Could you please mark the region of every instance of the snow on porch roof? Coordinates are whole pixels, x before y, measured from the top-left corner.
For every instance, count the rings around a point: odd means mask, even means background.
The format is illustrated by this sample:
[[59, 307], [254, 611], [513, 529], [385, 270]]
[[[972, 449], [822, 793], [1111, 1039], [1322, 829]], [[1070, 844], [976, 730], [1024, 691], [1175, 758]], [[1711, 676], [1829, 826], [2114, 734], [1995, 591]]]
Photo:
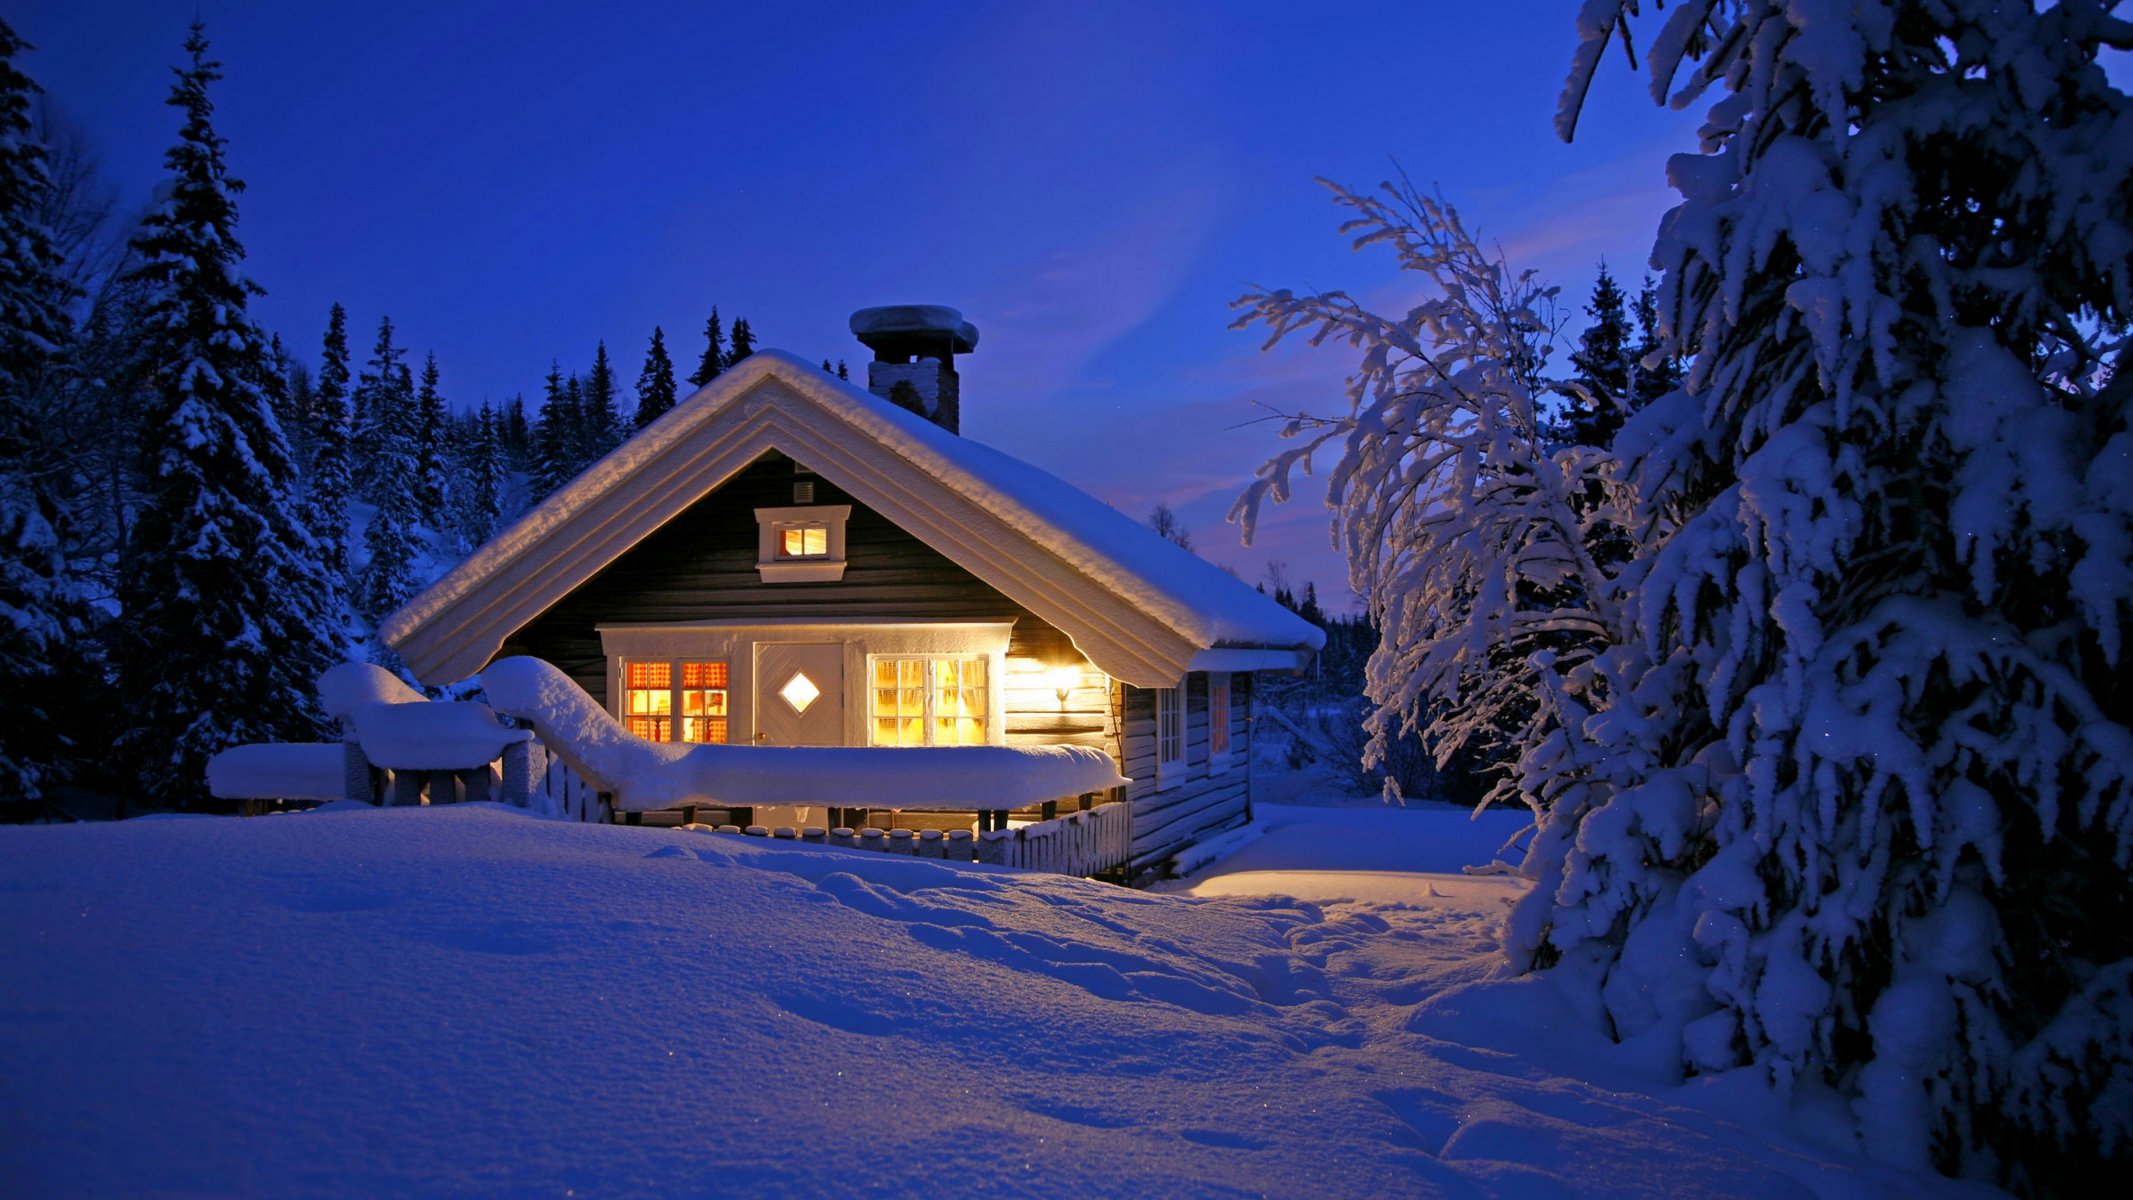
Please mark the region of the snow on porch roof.
[[[478, 633], [473, 618], [507, 606], [494, 593], [503, 587], [544, 609], [666, 520], [728, 478], [691, 475], [705, 460], [700, 448], [756, 419], [762, 425], [760, 441], [794, 455], [851, 491], [832, 467], [837, 454], [815, 436], [850, 431], [836, 446], [903, 481], [930, 481], [960, 502], [949, 507], [906, 495], [902, 504], [861, 497], [892, 520], [932, 543], [922, 525], [948, 508], [983, 513], [1069, 569], [1091, 595], [1075, 606], [1024, 579], [1010, 581], [963, 548], [934, 547], [1063, 629], [1102, 670], [1141, 684], [1191, 668], [1194, 654], [1221, 646], [1311, 651], [1323, 644], [1323, 632], [1237, 579], [1079, 489], [1034, 466], [952, 433], [782, 351], [764, 350], [729, 370], [591, 467], [386, 619], [379, 632], [423, 678], [441, 681], [476, 671], [511, 631], [493, 623]], [[1089, 614], [1124, 605], [1169, 636], [1115, 637]], [[660, 509], [651, 523], [628, 521], [610, 511], [618, 494], [641, 498]], [[550, 572], [537, 567], [542, 549], [576, 555], [573, 570]], [[456, 632], [491, 645], [452, 647], [436, 644]], [[790, 406], [764, 384], [774, 382], [807, 403]], [[577, 546], [601, 538], [585, 555]]]

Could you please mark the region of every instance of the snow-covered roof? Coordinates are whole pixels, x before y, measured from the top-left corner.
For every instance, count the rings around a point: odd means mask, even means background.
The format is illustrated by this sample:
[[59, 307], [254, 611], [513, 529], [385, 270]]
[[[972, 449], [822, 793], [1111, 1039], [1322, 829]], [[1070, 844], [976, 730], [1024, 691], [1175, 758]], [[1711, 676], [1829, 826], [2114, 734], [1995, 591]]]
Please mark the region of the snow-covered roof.
[[1194, 657], [1219, 647], [1277, 650], [1258, 665], [1299, 664], [1324, 641], [1322, 632], [1241, 581], [1047, 472], [939, 427], [788, 353], [760, 350], [599, 461], [384, 621], [380, 634], [425, 682], [448, 682], [478, 671], [512, 633], [667, 521], [771, 449], [789, 454], [1071, 637], [1097, 667], [1136, 686], [1164, 686], [1195, 666]]

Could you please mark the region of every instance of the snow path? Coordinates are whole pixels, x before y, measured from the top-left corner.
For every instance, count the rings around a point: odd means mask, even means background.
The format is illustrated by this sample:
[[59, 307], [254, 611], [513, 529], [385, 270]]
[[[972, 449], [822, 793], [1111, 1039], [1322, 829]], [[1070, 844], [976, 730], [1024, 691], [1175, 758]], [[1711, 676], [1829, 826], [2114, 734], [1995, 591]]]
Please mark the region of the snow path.
[[1542, 982], [1478, 983], [1490, 934], [1469, 910], [1151, 895], [1077, 880], [673, 831], [543, 821], [492, 805], [0, 829], [0, 1175], [15, 1195], [167, 1192], [273, 1194], [441, 1193], [1023, 1195], [1955, 1195], [1963, 1189], [1768, 1137], [1781, 1124], [1747, 1091], [1725, 1104], [1687, 1103], [1593, 1054], [1594, 1032]]

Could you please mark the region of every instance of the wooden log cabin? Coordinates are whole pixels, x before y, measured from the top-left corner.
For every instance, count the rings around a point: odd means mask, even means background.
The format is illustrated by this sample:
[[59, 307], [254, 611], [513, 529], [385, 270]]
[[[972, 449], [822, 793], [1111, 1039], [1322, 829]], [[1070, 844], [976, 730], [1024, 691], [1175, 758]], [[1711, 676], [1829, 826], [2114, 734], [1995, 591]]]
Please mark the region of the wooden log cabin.
[[[1251, 810], [1253, 711], [1260, 676], [1304, 669], [1323, 634], [1242, 582], [1052, 475], [957, 435], [962, 401], [954, 358], [975, 348], [977, 333], [953, 308], [901, 306], [855, 313], [851, 328], [874, 351], [865, 391], [787, 353], [763, 350], [724, 373], [527, 514], [383, 623], [382, 635], [424, 683], [460, 681], [500, 655], [529, 654], [555, 663], [637, 735], [651, 740], [842, 746], [1082, 744], [1104, 749], [1131, 782], [1117, 797], [1131, 806], [1131, 875], [1147, 876], [1192, 842], [1246, 821]], [[875, 823], [968, 821], [970, 817], [875, 814]], [[844, 820], [866, 797], [822, 797]]]

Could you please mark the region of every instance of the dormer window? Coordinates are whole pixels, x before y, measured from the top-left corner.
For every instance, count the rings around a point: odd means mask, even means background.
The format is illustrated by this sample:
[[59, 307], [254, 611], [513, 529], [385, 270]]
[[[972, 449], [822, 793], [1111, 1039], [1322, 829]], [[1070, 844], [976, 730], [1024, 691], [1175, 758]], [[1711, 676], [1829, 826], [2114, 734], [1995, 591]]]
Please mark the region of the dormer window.
[[808, 505], [755, 509], [759, 527], [758, 575], [764, 583], [841, 581], [845, 567], [845, 527], [851, 510], [849, 505]]
[[776, 526], [777, 534], [777, 555], [779, 559], [824, 558], [828, 556], [828, 526], [826, 522], [778, 522]]

